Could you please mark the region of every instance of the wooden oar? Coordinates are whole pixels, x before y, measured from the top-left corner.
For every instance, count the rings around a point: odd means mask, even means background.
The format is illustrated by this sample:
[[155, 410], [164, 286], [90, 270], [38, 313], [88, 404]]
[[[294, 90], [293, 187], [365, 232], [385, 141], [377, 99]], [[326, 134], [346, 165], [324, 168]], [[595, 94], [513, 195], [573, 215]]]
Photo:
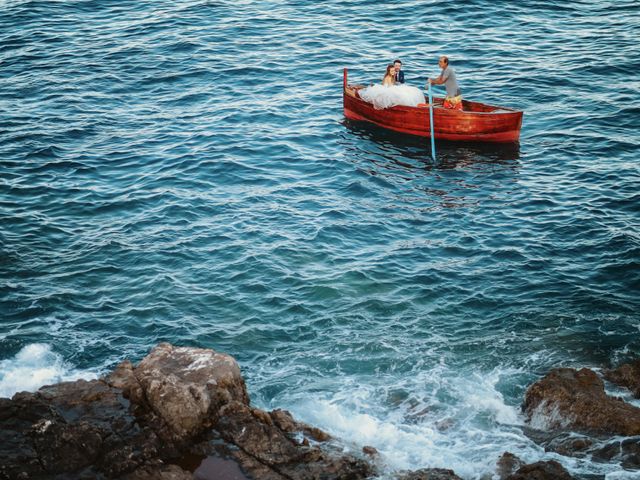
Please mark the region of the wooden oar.
[[436, 161], [435, 146], [434, 134], [433, 113], [433, 104], [431, 87], [431, 83], [428, 79], [428, 94], [429, 110], [430, 126], [431, 148], [431, 152], [432, 158], [434, 162]]

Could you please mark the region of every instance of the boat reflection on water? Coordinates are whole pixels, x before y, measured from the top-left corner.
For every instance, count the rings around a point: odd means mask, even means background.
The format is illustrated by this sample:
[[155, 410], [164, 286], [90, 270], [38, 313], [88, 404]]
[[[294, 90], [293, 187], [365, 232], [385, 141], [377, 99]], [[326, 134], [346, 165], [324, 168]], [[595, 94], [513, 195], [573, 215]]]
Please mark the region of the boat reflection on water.
[[392, 194], [391, 204], [396, 216], [405, 216], [412, 219], [430, 217], [433, 211], [474, 207], [491, 198], [499, 198], [503, 193], [507, 201], [511, 201], [511, 189], [518, 175], [520, 153], [519, 144], [477, 143], [436, 141], [436, 162], [431, 159], [430, 139], [396, 132], [362, 122], [355, 122], [345, 119], [343, 123], [344, 128], [340, 141], [346, 161], [352, 162], [357, 169], [371, 176], [397, 186], [401, 186], [402, 194]]
[[361, 140], [369, 141], [354, 148], [362, 151], [373, 147], [372, 153], [386, 155], [392, 154], [394, 162], [402, 162], [402, 158], [413, 164], [417, 161], [421, 163], [423, 168], [452, 169], [488, 163], [499, 164], [514, 168], [518, 166], [520, 155], [520, 143], [451, 142], [440, 140], [436, 142], [436, 163], [431, 159], [429, 139], [393, 131], [367, 123], [344, 119], [343, 123], [350, 135], [354, 135]]

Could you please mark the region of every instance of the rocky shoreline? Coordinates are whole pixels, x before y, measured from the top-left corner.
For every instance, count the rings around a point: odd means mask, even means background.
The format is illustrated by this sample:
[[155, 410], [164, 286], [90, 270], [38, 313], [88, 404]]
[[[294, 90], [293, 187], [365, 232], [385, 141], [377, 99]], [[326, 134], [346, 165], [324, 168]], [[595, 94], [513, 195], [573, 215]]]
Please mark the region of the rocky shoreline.
[[[239, 366], [232, 357], [206, 349], [177, 347], [164, 343], [155, 348], [136, 366], [125, 360], [110, 374], [100, 380], [67, 382], [43, 387], [35, 393], [20, 392], [11, 398], [0, 398], [0, 479], [39, 479], [208, 480], [284, 480], [367, 479], [382, 475], [374, 447], [362, 446], [362, 452], [348, 453], [340, 442], [319, 429], [297, 421], [285, 410], [264, 411], [251, 406]], [[640, 408], [606, 394], [603, 380], [593, 370], [554, 369], [527, 390], [523, 406], [529, 436], [549, 451], [577, 458], [589, 457], [602, 462], [616, 462], [640, 477]], [[486, 480], [567, 479], [573, 478], [558, 462], [550, 461], [526, 465], [507, 451], [497, 462], [495, 475], [488, 475]], [[640, 360], [603, 373], [605, 379], [630, 390], [636, 398], [640, 398]], [[452, 470], [423, 469], [417, 471], [395, 473], [396, 480], [460, 480]]]

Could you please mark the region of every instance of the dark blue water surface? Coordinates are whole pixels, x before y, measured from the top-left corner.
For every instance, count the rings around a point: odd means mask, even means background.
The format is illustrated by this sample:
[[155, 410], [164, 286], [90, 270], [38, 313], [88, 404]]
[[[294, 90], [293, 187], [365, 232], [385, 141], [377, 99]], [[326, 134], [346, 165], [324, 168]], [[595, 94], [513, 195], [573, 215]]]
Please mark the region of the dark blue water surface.
[[[618, 464], [598, 464], [545, 452], [524, 436], [519, 405], [527, 386], [554, 365], [605, 367], [640, 355], [640, 48], [640, 5], [636, 2], [535, 2], [213, 1], [68, 1], [0, 1], [0, 396], [61, 379], [100, 374], [126, 357], [137, 360], [159, 341], [212, 348], [232, 354], [240, 361], [254, 404], [264, 408], [282, 408], [341, 437], [354, 451], [366, 444], [378, 448], [387, 473], [403, 468], [448, 467], [469, 480], [492, 472], [499, 454], [508, 449], [528, 461], [555, 458], [576, 474], [606, 474], [608, 479], [627, 478]], [[427, 141], [347, 122], [342, 115], [342, 67], [349, 67], [353, 82], [379, 81], [389, 60], [402, 58], [408, 83], [423, 88], [427, 76], [436, 76], [438, 55], [449, 54], [466, 98], [522, 109], [525, 113], [520, 145], [488, 146], [437, 142], [438, 163], [430, 161]]]

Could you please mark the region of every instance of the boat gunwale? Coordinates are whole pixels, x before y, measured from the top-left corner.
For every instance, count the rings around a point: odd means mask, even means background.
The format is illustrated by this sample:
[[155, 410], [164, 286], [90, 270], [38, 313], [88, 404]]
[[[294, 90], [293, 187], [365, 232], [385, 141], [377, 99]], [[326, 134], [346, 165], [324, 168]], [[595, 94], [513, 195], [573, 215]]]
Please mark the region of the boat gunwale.
[[[524, 112], [516, 109], [477, 102], [462, 100], [470, 108], [476, 108], [480, 110], [457, 110], [438, 107], [433, 109], [434, 121], [443, 122], [444, 128], [440, 125], [434, 133], [436, 140], [471, 141], [506, 143], [519, 142], [520, 132]], [[429, 137], [429, 133], [420, 124], [431, 109], [422, 106], [418, 107], [399, 105], [383, 109], [375, 109], [373, 104], [362, 99], [357, 92], [365, 86], [356, 84], [348, 84], [348, 68], [343, 68], [343, 109], [345, 117], [350, 119], [368, 122], [387, 129], [418, 136]], [[434, 100], [441, 103], [443, 98], [439, 97]], [[462, 129], [456, 127], [456, 125], [463, 125]]]
[[[466, 100], [462, 101], [496, 109], [492, 111], [484, 111], [462, 110], [449, 109], [438, 106], [434, 106], [434, 113], [436, 107], [439, 114], [451, 114], [458, 115], [462, 114], [481, 115], [516, 115], [524, 113], [520, 110], [517, 110], [513, 108], [494, 105], [481, 102]], [[351, 84], [344, 87], [344, 93], [348, 95], [352, 98], [372, 108], [375, 108], [372, 103], [368, 102], [352, 93], [348, 90], [356, 91], [366, 87], [362, 85], [355, 85]], [[396, 105], [382, 110], [392, 111], [404, 111], [411, 112], [424, 111], [427, 107]], [[434, 102], [437, 100], [443, 101], [443, 97], [433, 97]]]

